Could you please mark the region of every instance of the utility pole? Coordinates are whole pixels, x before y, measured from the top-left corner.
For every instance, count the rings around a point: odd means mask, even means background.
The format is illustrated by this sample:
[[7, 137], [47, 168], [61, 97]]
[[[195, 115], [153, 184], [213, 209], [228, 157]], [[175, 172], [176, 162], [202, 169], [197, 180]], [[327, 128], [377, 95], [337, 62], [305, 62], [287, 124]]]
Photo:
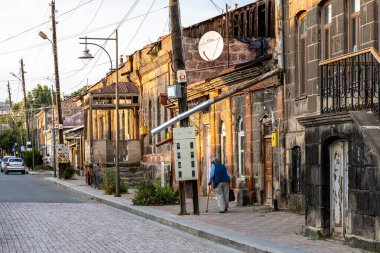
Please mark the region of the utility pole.
[[56, 177], [56, 143], [55, 126], [55, 116], [54, 112], [55, 108], [54, 103], [53, 88], [53, 84], [51, 87], [51, 97], [52, 115], [52, 125], [53, 133], [52, 131], [53, 137], [53, 159], [54, 177]]
[[[63, 144], [63, 126], [62, 113], [60, 95], [59, 71], [58, 66], [57, 42], [56, 30], [55, 9], [55, 2], [56, 1], [52, 0], [51, 4], [52, 32], [52, 41], [54, 60], [55, 77], [56, 89], [56, 105], [58, 120], [59, 142], [59, 144]], [[63, 163], [59, 163], [59, 178], [61, 178], [63, 172], [67, 164]]]
[[[15, 145], [16, 140], [15, 125], [14, 118], [12, 116], [12, 106], [13, 106], [11, 97], [10, 84], [8, 80], [8, 86], [7, 84], [8, 90], [9, 102], [11, 117], [12, 121], [13, 137], [13, 145]], [[14, 155], [15, 153], [17, 151], [14, 151]]]
[[[169, 5], [171, 29], [173, 68], [174, 66], [174, 75], [177, 83], [178, 82], [176, 74], [178, 70], [185, 70], [185, 66], [183, 57], [182, 34], [180, 23], [180, 15], [179, 0], [169, 0]], [[181, 82], [182, 94], [182, 98], [178, 99], [179, 114], [180, 114], [188, 110], [187, 103], [187, 82]], [[193, 198], [193, 206], [194, 214], [199, 214], [199, 208], [198, 191], [197, 180], [193, 180], [189, 181], [186, 181], [192, 184]], [[181, 206], [180, 214], [183, 215], [188, 214], [186, 213], [185, 186], [185, 182], [183, 181], [179, 181], [180, 199], [180, 208]], [[189, 121], [188, 117], [187, 117], [180, 121], [180, 127], [189, 127]]]
[[21, 68], [21, 73], [22, 83], [23, 91], [24, 99], [23, 97], [24, 109], [24, 116], [26, 127], [26, 143], [25, 148], [27, 149], [28, 144], [29, 140], [29, 123], [27, 107], [26, 94], [25, 84], [24, 69], [23, 59], [20, 60]]
[[9, 103], [11, 109], [13, 105], [12, 104], [11, 95], [10, 88], [10, 84], [8, 80], [8, 86], [7, 84], [8, 89]]

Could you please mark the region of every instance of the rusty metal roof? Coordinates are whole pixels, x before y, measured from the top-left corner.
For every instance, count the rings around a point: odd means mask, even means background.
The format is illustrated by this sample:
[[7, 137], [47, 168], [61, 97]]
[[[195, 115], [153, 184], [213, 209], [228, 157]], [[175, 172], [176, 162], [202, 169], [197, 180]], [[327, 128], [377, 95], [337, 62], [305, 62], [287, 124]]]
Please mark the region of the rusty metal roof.
[[[126, 93], [139, 93], [139, 91], [138, 87], [135, 83], [131, 82], [119, 82], [118, 88], [119, 94]], [[91, 91], [91, 94], [114, 94], [115, 92], [115, 83], [113, 83], [113, 84], [105, 86], [95, 90]]]

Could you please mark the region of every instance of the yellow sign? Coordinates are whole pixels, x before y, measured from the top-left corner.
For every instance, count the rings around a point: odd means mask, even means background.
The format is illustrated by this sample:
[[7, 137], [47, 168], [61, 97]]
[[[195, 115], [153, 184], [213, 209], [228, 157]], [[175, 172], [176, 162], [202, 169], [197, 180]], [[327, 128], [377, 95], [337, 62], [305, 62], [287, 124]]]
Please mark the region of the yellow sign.
[[278, 147], [278, 140], [279, 136], [277, 131], [273, 131], [271, 135], [272, 139], [272, 147]]
[[147, 133], [147, 126], [143, 126], [145, 125], [141, 126], [140, 127], [140, 135], [146, 135]]

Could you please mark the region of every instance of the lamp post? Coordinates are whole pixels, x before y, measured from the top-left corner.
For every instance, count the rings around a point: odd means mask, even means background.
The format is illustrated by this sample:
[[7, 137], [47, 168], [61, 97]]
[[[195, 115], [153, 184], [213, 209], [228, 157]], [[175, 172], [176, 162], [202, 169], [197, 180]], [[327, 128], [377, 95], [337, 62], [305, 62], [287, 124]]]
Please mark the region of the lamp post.
[[[53, 0], [51, 4], [52, 12], [52, 40], [50, 40], [46, 34], [44, 32], [40, 31], [38, 34], [41, 38], [50, 41], [52, 45], [52, 49], [54, 58], [55, 82], [56, 90], [56, 105], [58, 120], [58, 127], [59, 139], [58, 143], [63, 145], [63, 126], [62, 113], [60, 95], [59, 71], [58, 66], [57, 42], [56, 35], [55, 9], [55, 3]], [[65, 167], [65, 163], [59, 163], [59, 178], [61, 178], [63, 172]]]
[[85, 61], [90, 60], [94, 57], [89, 53], [89, 49], [87, 49], [87, 45], [94, 45], [100, 48], [106, 52], [110, 60], [111, 68], [112, 70], [112, 60], [109, 54], [104, 47], [94, 43], [88, 43], [87, 40], [100, 40], [107, 41], [111, 40], [115, 41], [116, 47], [116, 67], [115, 69], [116, 73], [115, 96], [115, 100], [116, 100], [115, 104], [116, 124], [116, 132], [115, 155], [116, 157], [115, 162], [116, 174], [115, 181], [116, 179], [115, 185], [116, 183], [115, 192], [115, 197], [120, 197], [120, 191], [119, 168], [119, 127], [120, 123], [119, 122], [119, 92], [118, 88], [119, 82], [119, 75], [118, 70], [119, 72], [118, 59], [118, 31], [116, 28], [115, 33], [115, 38], [94, 38], [82, 37], [78, 39], [83, 39], [86, 41], [79, 44], [85, 44], [85, 49], [82, 54], [79, 58]]

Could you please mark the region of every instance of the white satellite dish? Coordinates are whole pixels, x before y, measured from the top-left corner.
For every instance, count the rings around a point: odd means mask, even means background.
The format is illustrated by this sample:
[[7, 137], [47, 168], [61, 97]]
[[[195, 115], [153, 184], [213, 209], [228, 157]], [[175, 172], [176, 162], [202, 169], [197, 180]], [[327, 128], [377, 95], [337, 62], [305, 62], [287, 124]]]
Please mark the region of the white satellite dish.
[[224, 45], [223, 39], [221, 35], [217, 32], [213, 31], [209, 31], [202, 36], [199, 42], [199, 44], [198, 48], [200, 56], [206, 61], [211, 61], [215, 60], [222, 54]]

